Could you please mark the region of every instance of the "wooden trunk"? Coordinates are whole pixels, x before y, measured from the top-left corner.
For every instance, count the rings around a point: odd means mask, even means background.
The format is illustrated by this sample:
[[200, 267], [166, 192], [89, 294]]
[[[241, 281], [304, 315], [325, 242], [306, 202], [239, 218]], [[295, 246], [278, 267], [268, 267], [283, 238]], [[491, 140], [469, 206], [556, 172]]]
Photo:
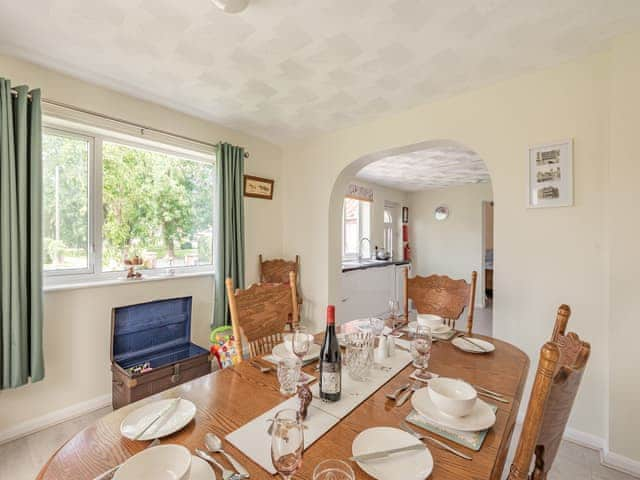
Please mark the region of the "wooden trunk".
[[[163, 300], [130, 306], [114, 308], [112, 315], [111, 357], [112, 385], [112, 404], [115, 409], [212, 372], [209, 351], [190, 342], [191, 297]], [[148, 363], [152, 368], [144, 372], [132, 372], [131, 367], [144, 364]]]

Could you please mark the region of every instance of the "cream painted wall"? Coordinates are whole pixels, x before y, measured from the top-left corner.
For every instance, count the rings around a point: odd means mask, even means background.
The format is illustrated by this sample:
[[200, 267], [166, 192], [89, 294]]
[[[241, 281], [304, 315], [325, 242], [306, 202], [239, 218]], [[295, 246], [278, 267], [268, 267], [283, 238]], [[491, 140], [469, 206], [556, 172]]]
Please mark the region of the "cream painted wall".
[[[410, 243], [411, 247], [413, 273], [424, 276], [432, 274], [448, 275], [453, 278], [462, 278], [469, 281], [473, 270], [478, 271], [478, 280], [476, 294], [477, 303], [482, 304], [483, 281], [482, 277], [483, 247], [482, 231], [483, 201], [490, 201], [492, 197], [492, 188], [490, 183], [477, 184], [421, 191], [409, 194]], [[441, 205], [446, 205], [451, 213], [445, 221], [437, 221], [434, 217], [434, 210]]]
[[[535, 72], [493, 85], [371, 121], [348, 129], [310, 139], [285, 148], [285, 193], [283, 201], [285, 225], [285, 254], [299, 253], [303, 260], [302, 287], [315, 324], [320, 329], [324, 305], [337, 301], [338, 272], [335, 266], [339, 254], [340, 236], [330, 223], [339, 208], [333, 184], [375, 158], [375, 152], [431, 140], [448, 139], [460, 142], [477, 152], [486, 162], [491, 173], [495, 203], [495, 297], [494, 327], [496, 336], [511, 342], [523, 349], [531, 357], [530, 379], [535, 369], [539, 348], [551, 335], [556, 307], [563, 301], [573, 306], [574, 314], [571, 327], [593, 343], [593, 353], [570, 423], [573, 428], [601, 437], [607, 434], [608, 368], [607, 321], [608, 305], [604, 293], [607, 287], [604, 223], [604, 196], [608, 149], [609, 81], [609, 53], [605, 52], [571, 63]], [[570, 208], [526, 210], [527, 146], [568, 137], [575, 139], [575, 206]]]
[[[0, 391], [0, 435], [18, 427], [22, 422], [110, 393], [109, 347], [111, 307], [188, 294], [194, 297], [192, 336], [194, 341], [206, 347], [213, 300], [213, 279], [208, 276], [75, 290], [44, 293], [45, 336], [44, 340], [46, 377], [44, 381], [14, 390]], [[275, 179], [274, 196], [272, 201], [246, 198], [246, 282], [257, 281], [258, 271], [257, 257], [260, 252], [269, 257], [282, 255], [282, 161], [280, 148], [263, 140], [181, 113], [78, 80], [10, 57], [0, 56], [0, 76], [11, 79], [14, 85], [25, 83], [42, 89], [43, 97], [211, 143], [223, 141], [244, 146], [250, 153], [245, 169], [246, 173]]]
[[609, 194], [607, 216], [609, 228], [610, 274], [611, 281], [610, 288], [609, 340], [611, 345], [610, 354], [610, 394], [609, 398], [611, 415], [609, 425], [612, 451], [640, 461], [640, 442], [637, 437], [640, 430], [640, 416], [637, 411], [640, 398], [640, 376], [638, 372], [638, 351], [637, 340], [640, 336], [640, 324], [638, 317], [640, 310], [640, 296], [637, 289], [640, 266], [640, 249], [638, 243], [640, 228], [638, 220], [640, 165], [638, 161], [638, 138], [640, 103], [640, 32], [616, 40], [612, 52], [611, 144], [609, 172]]

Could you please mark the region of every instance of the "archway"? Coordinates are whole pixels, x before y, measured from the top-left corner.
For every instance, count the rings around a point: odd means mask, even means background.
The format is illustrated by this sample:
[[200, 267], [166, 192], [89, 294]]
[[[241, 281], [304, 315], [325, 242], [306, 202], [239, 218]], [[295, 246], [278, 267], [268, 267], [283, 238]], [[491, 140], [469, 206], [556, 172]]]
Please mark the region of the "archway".
[[[365, 167], [387, 161], [387, 168], [395, 159], [410, 156], [419, 158], [423, 154], [446, 151], [454, 155], [458, 152], [472, 152], [481, 162], [488, 179], [488, 184], [481, 195], [489, 195], [479, 200], [475, 198], [469, 198], [465, 205], [472, 210], [464, 214], [473, 217], [476, 237], [472, 245], [464, 249], [469, 258], [463, 259], [453, 253], [451, 265], [433, 263], [434, 254], [427, 260], [426, 248], [419, 248], [420, 257], [413, 258], [413, 273], [423, 275], [434, 273], [448, 274], [454, 278], [465, 278], [469, 280], [472, 269], [478, 270], [477, 306], [483, 306], [486, 295], [486, 273], [487, 261], [493, 258], [492, 246], [486, 240], [484, 218], [489, 204], [492, 208], [493, 194], [489, 171], [485, 163], [473, 150], [462, 144], [452, 140], [442, 139], [422, 142], [368, 154], [355, 160], [344, 168], [338, 176], [333, 186], [329, 202], [328, 255], [328, 295], [330, 303], [334, 303], [340, 313], [340, 305], [349, 301], [343, 290], [344, 277], [342, 272], [343, 250], [343, 228], [342, 217], [345, 194], [350, 183], [368, 183], [357, 176]], [[407, 196], [415, 206], [421, 204], [422, 200], [416, 192], [407, 192]], [[470, 176], [466, 183], [463, 178], [458, 178], [458, 182], [451, 185], [452, 190], [466, 184], [471, 186], [473, 180]], [[416, 241], [411, 219], [409, 223], [411, 243]], [[460, 218], [461, 212], [459, 208], [452, 213], [457, 222]], [[492, 333], [492, 322], [489, 316], [489, 330], [485, 333]], [[415, 209], [423, 218], [426, 213], [424, 208], [419, 212]], [[443, 189], [431, 197], [442, 196]], [[469, 194], [463, 187], [457, 195], [464, 190], [464, 195]], [[352, 310], [345, 308], [344, 311], [353, 314]], [[449, 221], [448, 228], [455, 222]], [[412, 208], [408, 217], [412, 218]], [[462, 265], [454, 268], [455, 263]], [[484, 314], [492, 315], [490, 311]], [[422, 241], [420, 247], [425, 246]], [[433, 163], [433, 157], [429, 161]]]

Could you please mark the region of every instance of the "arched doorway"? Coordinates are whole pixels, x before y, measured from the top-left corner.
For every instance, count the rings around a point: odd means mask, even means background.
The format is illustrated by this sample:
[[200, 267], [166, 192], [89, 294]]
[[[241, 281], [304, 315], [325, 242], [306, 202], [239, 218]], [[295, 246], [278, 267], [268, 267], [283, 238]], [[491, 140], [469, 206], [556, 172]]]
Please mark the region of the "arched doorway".
[[[343, 169], [333, 185], [329, 208], [328, 290], [330, 302], [335, 303], [339, 319], [348, 320], [363, 315], [380, 314], [388, 303], [386, 296], [397, 299], [402, 290], [397, 273], [389, 272], [384, 275], [378, 267], [373, 274], [351, 273], [383, 265], [362, 265], [377, 251], [389, 251], [394, 261], [404, 260], [409, 246], [412, 273], [424, 276], [435, 273], [469, 280], [473, 269], [478, 272], [476, 311], [477, 325], [481, 333], [492, 334], [492, 311], [487, 291], [492, 285], [493, 261], [492, 222], [488, 222], [489, 208], [493, 209], [493, 194], [489, 172], [484, 161], [471, 148], [451, 140], [433, 140], [370, 154], [357, 159]], [[435, 215], [436, 207], [444, 207], [449, 212], [445, 219], [440, 219]], [[402, 223], [402, 212], [408, 210], [408, 223]], [[356, 208], [357, 202], [368, 203], [365, 207]], [[392, 286], [382, 288], [383, 283], [392, 281]], [[369, 221], [362, 221], [368, 215]]]

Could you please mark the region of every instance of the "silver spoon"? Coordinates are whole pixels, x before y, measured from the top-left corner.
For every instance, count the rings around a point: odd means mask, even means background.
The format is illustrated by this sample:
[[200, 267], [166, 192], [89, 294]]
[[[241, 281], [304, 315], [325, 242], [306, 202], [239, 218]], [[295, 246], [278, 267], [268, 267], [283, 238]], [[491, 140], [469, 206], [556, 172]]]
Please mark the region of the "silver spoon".
[[213, 453], [219, 453], [223, 454], [232, 465], [242, 478], [249, 478], [250, 476], [249, 472], [230, 454], [224, 451], [222, 447], [222, 442], [219, 437], [212, 433], [207, 433], [205, 437], [205, 444], [208, 450]]
[[215, 466], [220, 470], [222, 474], [223, 480], [238, 480], [242, 477], [237, 473], [227, 469], [222, 465], [216, 461], [213, 457], [206, 452], [200, 449], [196, 448], [194, 453], [201, 458], [211, 463]]

